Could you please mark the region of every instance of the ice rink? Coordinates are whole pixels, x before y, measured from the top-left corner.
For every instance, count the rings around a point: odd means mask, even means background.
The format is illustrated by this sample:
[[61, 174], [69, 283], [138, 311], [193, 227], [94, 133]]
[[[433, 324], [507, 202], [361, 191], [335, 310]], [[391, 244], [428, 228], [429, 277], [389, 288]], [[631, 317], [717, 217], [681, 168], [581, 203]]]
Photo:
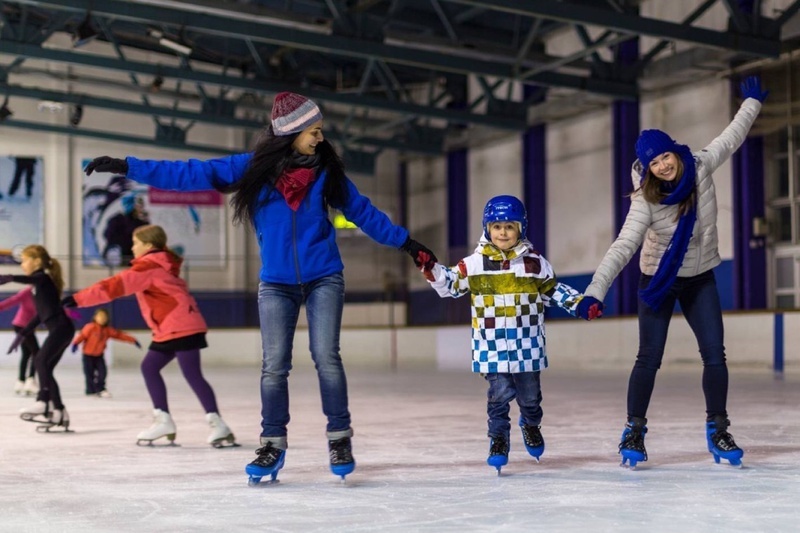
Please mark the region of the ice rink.
[[84, 397], [81, 369], [67, 365], [56, 370], [75, 433], [42, 435], [16, 413], [33, 399], [13, 396], [14, 370], [0, 369], [0, 421], [3, 431], [0, 459], [0, 532], [256, 532], [484, 531], [489, 532], [571, 531], [726, 532], [797, 531], [800, 523], [800, 378], [793, 374], [778, 382], [766, 371], [732, 370], [729, 406], [732, 433], [745, 452], [743, 470], [715, 464], [706, 449], [699, 365], [661, 371], [649, 415], [648, 460], [636, 472], [618, 467], [617, 444], [624, 420], [627, 370], [576, 373], [558, 367], [543, 374], [545, 454], [538, 465], [525, 453], [518, 430], [513, 429], [510, 461], [500, 477], [486, 464], [485, 383], [469, 372], [382, 371], [353, 368], [348, 371], [357, 468], [344, 485], [329, 472], [324, 427], [315, 375], [307, 366], [296, 369], [290, 379], [292, 411], [286, 466], [275, 485], [248, 488], [244, 467], [254, 456], [260, 428], [259, 368], [206, 367], [206, 375], [215, 388], [221, 413], [243, 446], [219, 451], [204, 444], [208, 430], [198, 403], [174, 366], [166, 372], [179, 447], [136, 447], [135, 435], [151, 423], [151, 407], [137, 368], [111, 368], [109, 384], [113, 399]]

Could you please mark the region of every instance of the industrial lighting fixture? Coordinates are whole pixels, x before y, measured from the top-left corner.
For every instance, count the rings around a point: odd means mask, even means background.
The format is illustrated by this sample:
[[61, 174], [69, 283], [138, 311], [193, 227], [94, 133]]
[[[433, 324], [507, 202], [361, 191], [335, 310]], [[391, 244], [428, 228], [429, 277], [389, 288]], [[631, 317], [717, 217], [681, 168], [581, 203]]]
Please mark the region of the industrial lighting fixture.
[[83, 111], [83, 107], [81, 104], [77, 104], [72, 108], [69, 119], [70, 124], [74, 127], [78, 126], [82, 119]]
[[0, 121], [5, 121], [9, 117], [13, 115], [13, 113], [8, 107], [8, 96], [6, 96], [0, 109]]
[[90, 14], [88, 12], [83, 21], [78, 25], [73, 34], [73, 47], [77, 48], [89, 42], [98, 36], [97, 30], [92, 26]]
[[151, 83], [150, 88], [150, 92], [152, 93], [156, 93], [160, 91], [162, 86], [164, 82], [164, 78], [160, 75], [156, 75], [156, 76]]
[[177, 42], [166, 37], [162, 31], [155, 29], [151, 29], [147, 31], [152, 38], [158, 39], [158, 44], [175, 52], [181, 55], [188, 56], [192, 54], [192, 48]]
[[55, 101], [49, 100], [42, 100], [37, 104], [37, 108], [39, 112], [47, 111], [53, 113], [59, 113], [63, 111], [64, 107], [63, 103]]

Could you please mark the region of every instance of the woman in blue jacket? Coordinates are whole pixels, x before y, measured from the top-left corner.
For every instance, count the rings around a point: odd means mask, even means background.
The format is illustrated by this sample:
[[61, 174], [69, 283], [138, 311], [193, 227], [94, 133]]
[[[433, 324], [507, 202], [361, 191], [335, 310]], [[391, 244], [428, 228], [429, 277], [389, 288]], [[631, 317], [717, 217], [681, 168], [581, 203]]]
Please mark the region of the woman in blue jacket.
[[298, 94], [285, 92], [277, 95], [272, 108], [271, 122], [253, 152], [205, 161], [144, 161], [131, 157], [116, 159], [104, 156], [93, 160], [86, 168], [86, 174], [96, 171], [123, 174], [133, 180], [166, 190], [217, 190], [233, 194], [231, 201], [234, 223], [251, 222], [257, 235], [262, 263], [258, 298], [263, 350], [261, 384], [262, 428], [257, 458], [245, 468], [252, 483], [258, 483], [263, 475], [274, 479], [284, 463], [289, 418], [288, 375], [291, 368], [292, 344], [301, 304], [306, 303], [312, 357], [318, 373], [324, 414], [327, 418], [327, 434], [332, 472], [343, 477], [355, 469], [350, 440], [353, 434], [348, 404], [346, 377], [339, 352], [339, 337], [344, 299], [343, 265], [328, 214], [329, 207], [338, 209], [376, 242], [405, 250], [419, 264], [419, 252], [431, 253], [427, 248], [410, 238], [405, 228], [395, 225], [364, 196], [345, 175], [343, 162], [322, 134], [322, 114], [314, 102]]

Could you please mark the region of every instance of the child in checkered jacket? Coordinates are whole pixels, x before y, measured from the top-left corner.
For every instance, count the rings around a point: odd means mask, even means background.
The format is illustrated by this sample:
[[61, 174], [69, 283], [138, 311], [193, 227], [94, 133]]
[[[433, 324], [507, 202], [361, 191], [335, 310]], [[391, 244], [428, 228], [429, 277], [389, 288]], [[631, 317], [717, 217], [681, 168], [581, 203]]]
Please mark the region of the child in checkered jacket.
[[422, 257], [422, 272], [441, 297], [458, 297], [470, 293], [472, 309], [472, 332], [473, 372], [481, 373], [488, 382], [488, 435], [491, 440], [487, 463], [499, 471], [508, 462], [510, 423], [510, 403], [515, 397], [521, 411], [519, 421], [526, 450], [538, 461], [545, 447], [540, 428], [542, 416], [541, 402], [540, 371], [547, 367], [544, 331], [544, 307], [555, 304], [573, 315], [589, 320], [602, 315], [602, 303], [583, 301], [583, 295], [566, 284], [558, 282], [551, 266], [524, 237], [527, 227], [526, 209], [520, 200], [512, 196], [498, 196], [490, 200], [484, 209], [483, 222], [484, 232], [474, 253], [460, 261], [457, 267], [449, 268]]

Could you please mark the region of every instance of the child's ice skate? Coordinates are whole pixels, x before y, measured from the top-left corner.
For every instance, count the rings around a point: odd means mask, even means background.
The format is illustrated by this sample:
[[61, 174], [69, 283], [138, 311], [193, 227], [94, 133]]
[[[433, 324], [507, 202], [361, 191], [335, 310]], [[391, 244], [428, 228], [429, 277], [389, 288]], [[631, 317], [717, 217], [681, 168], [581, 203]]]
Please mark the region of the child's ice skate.
[[20, 395], [24, 393], [24, 388], [25, 382], [18, 379], [15, 383], [14, 388], [14, 392], [16, 395]]
[[345, 477], [354, 471], [356, 464], [352, 454], [352, 447], [350, 437], [343, 437], [333, 440], [329, 440], [328, 443], [330, 462], [330, 467], [333, 474], [341, 477], [342, 482], [345, 482]]
[[105, 399], [112, 398], [112, 394], [106, 389], [103, 389], [103, 390], [97, 393], [97, 396], [101, 398], [107, 398]]
[[29, 377], [24, 381], [23, 391], [26, 396], [36, 395], [39, 391], [39, 388], [35, 378], [33, 377]]
[[49, 420], [40, 424], [36, 429], [40, 432], [51, 432], [51, 430], [59, 430], [63, 432], [69, 432], [73, 431], [69, 429], [70, 421], [68, 413], [65, 407], [61, 409], [52, 409]]
[[36, 423], [49, 423], [51, 414], [50, 407], [47, 402], [41, 401], [36, 401], [33, 405], [20, 410], [20, 417], [22, 420]]
[[175, 446], [176, 427], [173, 420], [168, 412], [163, 411], [159, 409], [154, 409], [154, 422], [150, 427], [144, 430], [137, 435], [137, 445], [141, 445], [154, 446], [152, 442], [165, 436], [169, 442], [168, 445]]
[[234, 435], [230, 429], [221, 418], [218, 413], [206, 413], [206, 419], [211, 429], [211, 432], [207, 439], [207, 442], [216, 448], [231, 447], [238, 447], [239, 445], [235, 441]]
[[520, 420], [520, 425], [522, 433], [524, 445], [529, 454], [538, 462], [540, 461], [539, 457], [543, 454], [545, 447], [545, 443], [540, 430], [540, 426], [525, 425]]
[[[266, 437], [261, 437], [260, 441], [262, 446], [256, 450], [257, 458], [246, 466], [245, 470], [249, 477], [248, 482], [248, 486], [256, 486], [260, 484], [262, 477], [270, 476], [270, 481], [264, 484], [271, 484], [280, 482], [277, 478], [278, 472], [284, 466], [286, 439], [285, 437], [274, 438]], [[276, 445], [281, 446], [285, 448], [277, 448]], [[275, 440], [279, 442], [273, 442]]]
[[737, 446], [732, 436], [726, 431], [730, 424], [729, 420], [722, 416], [716, 416], [706, 422], [706, 430], [708, 450], [714, 457], [715, 463], [719, 464], [721, 459], [727, 460], [731, 466], [741, 468], [742, 464], [741, 460], [744, 453], [742, 449]]
[[647, 431], [646, 418], [630, 417], [621, 436], [621, 441], [619, 445], [619, 452], [622, 457], [620, 466], [625, 467], [627, 460], [629, 469], [635, 469], [638, 462], [648, 461], [644, 441]]
[[490, 436], [490, 445], [489, 454], [487, 460], [487, 464], [496, 468], [498, 477], [501, 473], [501, 468], [507, 464], [510, 447], [509, 439], [505, 435], [495, 436]]

